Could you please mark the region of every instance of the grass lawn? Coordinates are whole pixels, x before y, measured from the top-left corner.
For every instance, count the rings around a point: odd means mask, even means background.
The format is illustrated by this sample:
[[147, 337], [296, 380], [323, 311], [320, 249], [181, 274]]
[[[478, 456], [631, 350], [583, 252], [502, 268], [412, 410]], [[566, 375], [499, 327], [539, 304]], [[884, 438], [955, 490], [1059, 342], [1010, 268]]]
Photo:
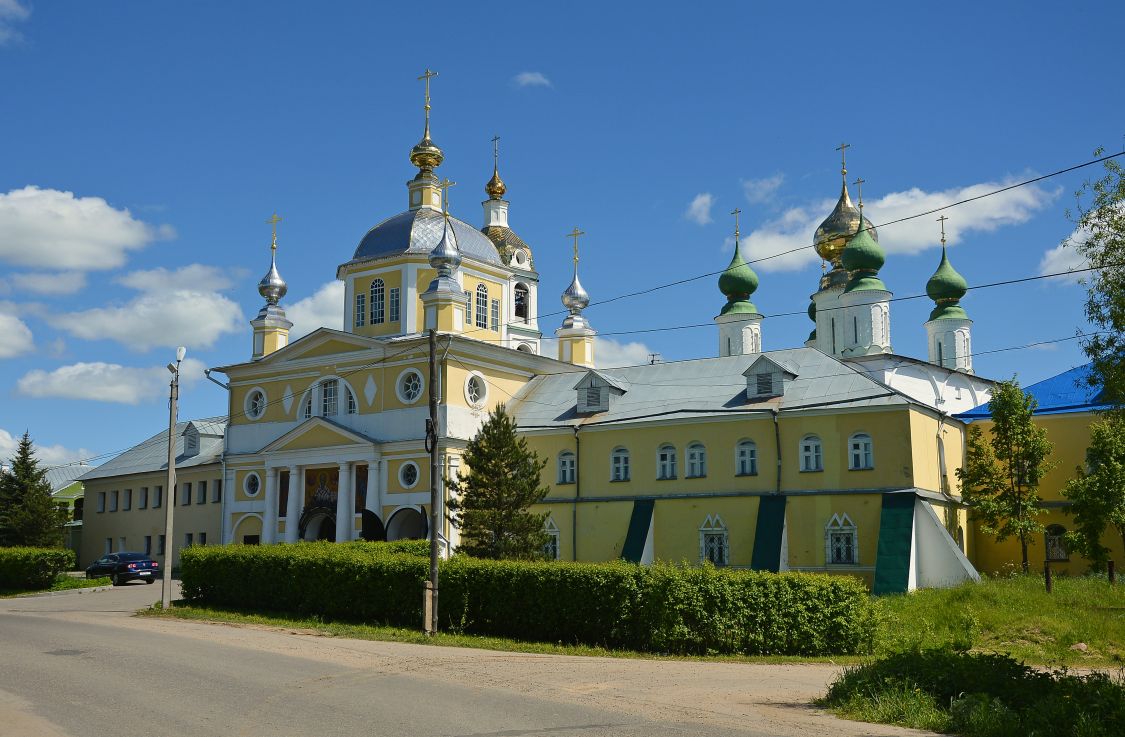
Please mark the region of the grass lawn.
[[60, 574], [49, 588], [45, 589], [21, 590], [0, 590], [0, 597], [9, 597], [29, 594], [85, 588], [111, 585], [110, 579], [106, 577], [91, 579], [73, 577], [66, 574]]
[[[948, 645], [977, 652], [1009, 653], [1016, 659], [1039, 665], [1097, 667], [1125, 665], [1125, 581], [1111, 587], [1104, 577], [1056, 577], [1053, 594], [1046, 594], [1041, 575], [989, 579], [952, 588], [922, 590], [903, 595], [880, 597], [876, 602], [880, 617], [874, 649], [876, 656], [919, 648], [932, 648]], [[1087, 647], [1073, 649], [1080, 642]]]

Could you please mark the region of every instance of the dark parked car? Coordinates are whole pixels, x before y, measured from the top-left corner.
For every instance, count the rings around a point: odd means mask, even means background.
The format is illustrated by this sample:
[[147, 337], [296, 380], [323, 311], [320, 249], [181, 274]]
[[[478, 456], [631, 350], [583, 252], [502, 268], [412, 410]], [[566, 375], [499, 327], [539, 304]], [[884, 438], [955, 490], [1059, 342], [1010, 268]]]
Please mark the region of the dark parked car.
[[121, 552], [105, 555], [86, 569], [86, 578], [109, 576], [114, 586], [121, 585], [131, 580], [143, 580], [150, 585], [160, 574], [159, 564], [143, 553], [131, 552]]

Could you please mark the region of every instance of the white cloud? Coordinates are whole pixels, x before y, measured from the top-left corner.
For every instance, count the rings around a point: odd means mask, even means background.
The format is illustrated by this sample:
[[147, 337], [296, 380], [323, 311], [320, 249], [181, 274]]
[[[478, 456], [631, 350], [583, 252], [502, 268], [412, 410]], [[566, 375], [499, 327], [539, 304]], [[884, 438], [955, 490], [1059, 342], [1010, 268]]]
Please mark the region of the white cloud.
[[0, 0], [0, 45], [22, 40], [22, 34], [14, 28], [13, 24], [27, 19], [30, 15], [30, 9], [17, 0]]
[[630, 342], [622, 343], [609, 338], [605, 338], [596, 336], [594, 350], [595, 363], [598, 368], [612, 368], [647, 364], [651, 361], [650, 354], [656, 352], [641, 342]]
[[[775, 219], [765, 222], [745, 239], [747, 259], [754, 260], [797, 249], [796, 252], [756, 263], [755, 267], [766, 271], [795, 270], [817, 261], [818, 257], [811, 246], [816, 227], [831, 212], [836, 200], [824, 200], [804, 206], [791, 208]], [[1058, 193], [1035, 185], [1029, 185], [949, 209], [946, 224], [947, 243], [954, 246], [971, 232], [990, 232], [1005, 226], [1023, 223], [1056, 198]], [[1017, 180], [1009, 178], [999, 182], [987, 182], [930, 193], [918, 188], [888, 194], [879, 199], [866, 202], [865, 215], [876, 225], [937, 208], [1013, 184]], [[889, 255], [918, 253], [941, 244], [935, 214], [885, 226], [879, 232], [880, 244]]]
[[[41, 466], [52, 466], [65, 464], [92, 457], [95, 454], [86, 448], [70, 449], [60, 445], [43, 446], [35, 442], [35, 438], [32, 434], [33, 449], [35, 457], [40, 461]], [[17, 450], [23, 433], [16, 435], [0, 427], [0, 460], [6, 463], [12, 459]]]
[[238, 271], [200, 264], [191, 264], [172, 270], [161, 267], [155, 269], [134, 271], [115, 279], [118, 283], [143, 292], [162, 292], [173, 289], [216, 291], [223, 291], [232, 287], [234, 283], [233, 278], [238, 275]]
[[[1079, 254], [1071, 238], [1054, 248], [1047, 251], [1040, 261], [1039, 270], [1040, 275], [1050, 274], [1070, 271], [1089, 267], [1089, 261]], [[1079, 283], [1091, 272], [1082, 272], [1060, 278], [1056, 280], [1063, 283]]]
[[327, 327], [337, 330], [343, 329], [345, 284], [340, 281], [332, 281], [324, 285], [312, 295], [296, 302], [286, 309], [287, 317], [295, 324], [290, 332], [290, 342], [311, 332], [320, 327]]
[[519, 87], [526, 87], [541, 86], [548, 87], [552, 86], [551, 82], [543, 73], [535, 71], [526, 71], [518, 74], [513, 78], [514, 84]]
[[77, 197], [71, 192], [28, 186], [0, 195], [0, 260], [18, 266], [34, 268], [74, 270], [102, 270], [116, 268], [124, 264], [130, 251], [142, 249], [155, 239], [174, 237], [174, 231], [169, 225], [153, 226], [134, 218], [127, 209], [115, 209], [100, 197]]
[[756, 204], [772, 201], [776, 192], [780, 187], [784, 180], [784, 175], [780, 173], [773, 176], [760, 179], [743, 180], [744, 195], [749, 203]]
[[714, 195], [705, 192], [696, 195], [686, 210], [684, 217], [694, 222], [699, 225], [705, 225], [712, 222], [711, 209], [714, 203]]
[[[117, 364], [98, 362], [82, 362], [57, 368], [49, 372], [40, 369], [32, 370], [18, 380], [17, 391], [24, 396], [39, 398], [55, 398], [109, 402], [135, 405], [167, 396], [171, 376], [165, 366], [141, 367], [128, 367]], [[205, 365], [201, 361], [188, 357], [181, 365], [181, 384], [191, 384], [202, 378]]]
[[211, 347], [221, 335], [245, 329], [241, 308], [234, 302], [218, 293], [188, 289], [174, 289], [167, 291], [145, 293], [122, 305], [97, 308], [49, 316], [48, 321], [56, 328], [79, 338], [90, 340], [112, 339], [136, 351], [146, 351], [156, 347], [187, 346], [189, 350]]
[[86, 277], [84, 273], [79, 271], [56, 273], [28, 273], [11, 275], [7, 281], [16, 289], [39, 294], [54, 295], [63, 295], [76, 293], [86, 286]]
[[10, 358], [30, 352], [34, 348], [33, 333], [24, 322], [14, 315], [0, 312], [0, 359]]

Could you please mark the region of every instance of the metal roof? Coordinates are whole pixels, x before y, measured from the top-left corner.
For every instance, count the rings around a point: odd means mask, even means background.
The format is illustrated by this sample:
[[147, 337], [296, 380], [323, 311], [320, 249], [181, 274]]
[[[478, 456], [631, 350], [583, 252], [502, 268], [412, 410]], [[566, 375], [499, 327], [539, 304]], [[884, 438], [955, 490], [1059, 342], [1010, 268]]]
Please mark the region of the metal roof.
[[83, 463], [75, 463], [49, 468], [46, 472], [46, 478], [51, 487], [52, 494], [59, 492], [72, 484], [85, 474], [93, 469], [90, 465]]
[[[177, 423], [175, 431], [176, 468], [186, 468], [218, 463], [221, 459], [224, 447], [224, 438], [227, 418], [223, 416], [194, 420], [187, 420]], [[164, 430], [85, 474], [78, 480], [85, 481], [110, 477], [153, 472], [167, 469], [167, 453], [168, 431]], [[192, 421], [199, 427], [209, 427], [209, 432], [200, 436], [199, 453], [189, 457], [184, 457], [184, 431]], [[210, 434], [217, 431], [218, 435]]]
[[[597, 369], [598, 373], [628, 388], [624, 394], [612, 397], [608, 412], [578, 414], [574, 372], [536, 376], [517, 393], [507, 407], [524, 429], [610, 422], [627, 423], [646, 422], [656, 418], [716, 417], [747, 410], [791, 411], [821, 407], [850, 408], [916, 404], [904, 395], [871, 378], [863, 372], [813, 348], [799, 348], [762, 353], [664, 363], [625, 368]], [[786, 383], [782, 396], [756, 401], [746, 399], [747, 378], [742, 373], [763, 354], [797, 375]]]
[[[439, 242], [444, 230], [444, 214], [429, 208], [421, 208], [417, 210], [403, 212], [391, 217], [372, 228], [360, 242], [351, 261], [357, 262], [406, 254], [428, 255]], [[449, 221], [463, 256], [484, 263], [501, 266], [502, 261], [492, 241], [478, 230], [465, 222], [451, 216]]]
[[[1087, 363], [1025, 387], [1024, 391], [1035, 399], [1038, 406], [1034, 413], [1036, 415], [1100, 411], [1110, 407], [1102, 398], [1103, 391], [1101, 386], [1091, 386], [1088, 381], [1092, 371], [1092, 364]], [[988, 402], [955, 416], [968, 421], [991, 418], [991, 414]]]

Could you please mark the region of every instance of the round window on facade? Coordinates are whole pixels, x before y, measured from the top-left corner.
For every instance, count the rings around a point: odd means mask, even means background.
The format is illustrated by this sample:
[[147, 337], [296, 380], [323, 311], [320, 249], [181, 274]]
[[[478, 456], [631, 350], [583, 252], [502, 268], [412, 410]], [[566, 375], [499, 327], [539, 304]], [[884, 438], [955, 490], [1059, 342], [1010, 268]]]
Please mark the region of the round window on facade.
[[418, 483], [419, 477], [419, 468], [416, 463], [409, 461], [401, 466], [399, 470], [399, 479], [403, 488], [412, 488]]
[[410, 404], [416, 402], [422, 394], [423, 390], [423, 378], [420, 372], [414, 369], [409, 369], [400, 374], [396, 387], [398, 397], [403, 403]]
[[261, 486], [261, 479], [257, 473], [252, 472], [247, 475], [244, 480], [244, 490], [247, 496], [254, 497], [259, 493]]
[[248, 418], [254, 420], [261, 418], [264, 414], [266, 407], [266, 397], [264, 391], [258, 388], [253, 388], [247, 395], [245, 401], [245, 413]]
[[473, 372], [467, 377], [464, 388], [466, 400], [471, 406], [478, 407], [484, 403], [487, 397], [487, 384], [483, 376], [477, 372]]

